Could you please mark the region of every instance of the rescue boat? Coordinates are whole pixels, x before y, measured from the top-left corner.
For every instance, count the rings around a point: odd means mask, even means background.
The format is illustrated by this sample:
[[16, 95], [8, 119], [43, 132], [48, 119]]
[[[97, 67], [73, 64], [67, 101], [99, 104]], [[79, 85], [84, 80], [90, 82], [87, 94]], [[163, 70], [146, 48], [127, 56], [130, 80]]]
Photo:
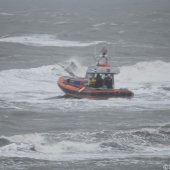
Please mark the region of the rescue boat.
[[123, 88], [117, 89], [115, 88], [114, 77], [114, 76], [120, 72], [119, 68], [115, 67], [112, 67], [108, 62], [107, 51], [108, 50], [104, 48], [102, 51], [102, 55], [98, 58], [97, 64], [89, 66], [86, 72], [86, 74], [84, 78], [82, 78], [74, 76], [63, 76], [59, 77], [58, 82], [57, 81], [59, 87], [66, 93], [66, 95], [77, 98], [99, 99], [106, 99], [116, 97], [124, 97], [128, 98], [133, 97], [134, 93], [131, 91], [127, 89], [121, 89]]

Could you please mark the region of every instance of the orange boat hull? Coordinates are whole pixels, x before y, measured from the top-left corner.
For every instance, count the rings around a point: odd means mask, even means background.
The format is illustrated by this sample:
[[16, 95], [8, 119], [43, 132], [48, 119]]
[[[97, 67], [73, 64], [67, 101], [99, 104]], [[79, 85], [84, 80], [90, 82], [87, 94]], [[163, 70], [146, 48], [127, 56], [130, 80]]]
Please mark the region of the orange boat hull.
[[101, 89], [86, 87], [84, 86], [80, 87], [76, 87], [72, 85], [68, 84], [65, 83], [64, 78], [65, 77], [60, 77], [57, 83], [58, 83], [58, 85], [66, 94], [71, 96], [73, 97], [80, 98], [97, 99], [106, 99], [116, 97], [124, 97], [128, 98], [133, 97], [134, 93], [126, 89]]

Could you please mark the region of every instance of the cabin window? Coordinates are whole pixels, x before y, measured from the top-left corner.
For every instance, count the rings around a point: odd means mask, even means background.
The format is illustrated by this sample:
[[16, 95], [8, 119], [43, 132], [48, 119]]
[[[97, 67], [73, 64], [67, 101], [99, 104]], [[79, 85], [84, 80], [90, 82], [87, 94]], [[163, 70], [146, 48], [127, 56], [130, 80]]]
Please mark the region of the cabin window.
[[110, 73], [110, 69], [105, 70], [108, 72], [106, 73]]

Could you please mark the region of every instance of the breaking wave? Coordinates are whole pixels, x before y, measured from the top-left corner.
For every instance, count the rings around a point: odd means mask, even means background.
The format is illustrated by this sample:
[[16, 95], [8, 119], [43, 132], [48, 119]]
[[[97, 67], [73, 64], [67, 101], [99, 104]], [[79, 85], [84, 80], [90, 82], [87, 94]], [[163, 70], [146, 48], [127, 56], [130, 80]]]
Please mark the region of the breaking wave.
[[106, 101], [104, 100], [99, 101], [83, 99], [84, 100], [66, 98], [62, 98], [64, 94], [57, 85], [57, 80], [60, 75], [67, 75], [71, 72], [79, 76], [84, 76], [87, 68], [86, 66], [83, 66], [77, 61], [73, 59], [71, 60], [53, 65], [38, 67], [39, 68], [21, 69], [6, 70], [0, 72], [0, 88], [1, 86], [0, 98], [1, 108], [28, 109], [40, 109], [45, 110], [56, 109], [63, 111], [74, 111], [77, 109], [84, 111], [93, 110], [112, 108], [112, 107], [117, 108], [116, 107], [124, 109], [139, 109], [165, 109], [169, 108], [170, 104], [170, 88], [169, 84], [170, 80], [166, 75], [170, 75], [170, 64], [162, 61], [144, 62], [137, 63], [136, 65], [128, 66], [122, 66], [120, 69], [120, 74], [115, 76], [116, 88], [128, 88], [134, 92], [135, 94], [134, 98], [130, 100], [122, 99], [115, 99], [113, 98]]
[[[0, 147], [0, 156], [11, 157], [26, 157], [35, 159], [50, 160], [58, 160], [63, 161], [63, 157], [65, 161], [70, 160], [80, 160], [89, 159], [118, 158], [126, 158], [138, 156], [150, 156], [154, 157], [161, 156], [170, 156], [170, 132], [169, 134], [170, 128], [169, 124], [165, 125], [161, 125], [153, 127], [146, 127], [135, 129], [112, 131], [103, 131], [85, 132], [79, 131], [79, 132], [55, 133], [38, 133], [21, 135], [17, 135], [8, 137], [2, 136], [0, 138], [0, 143], [4, 143]], [[165, 131], [168, 132], [168, 133], [163, 132]]]
[[169, 75], [170, 73], [170, 63], [165, 62], [157, 60], [158, 61], [144, 62], [140, 62], [132, 66], [125, 66], [121, 67], [121, 71], [118, 77], [119, 81], [125, 81], [140, 82], [165, 82], [170, 81], [170, 78], [166, 75]]
[[57, 37], [53, 35], [43, 34], [32, 34], [34, 35], [30, 35], [16, 36], [12, 37], [9, 35], [5, 37], [0, 38], [0, 42], [15, 43], [17, 43], [29, 46], [35, 46], [39, 47], [44, 46], [49, 46], [66, 47], [82, 47], [91, 46], [102, 43], [102, 41], [83, 42], [77, 41], [70, 41], [57, 39]]

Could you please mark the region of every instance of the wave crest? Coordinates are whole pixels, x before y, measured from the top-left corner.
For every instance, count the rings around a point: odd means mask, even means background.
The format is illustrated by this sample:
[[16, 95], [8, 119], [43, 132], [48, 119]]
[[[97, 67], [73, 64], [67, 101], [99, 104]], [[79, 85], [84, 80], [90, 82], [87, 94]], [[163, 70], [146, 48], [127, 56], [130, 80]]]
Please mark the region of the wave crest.
[[121, 69], [120, 73], [118, 76], [118, 81], [124, 81], [129, 82], [127, 81], [134, 82], [139, 82], [137, 83], [144, 82], [164, 82], [170, 81], [170, 78], [166, 75], [169, 75], [170, 73], [170, 63], [169, 63], [162, 61], [157, 60], [157, 61], [144, 62], [140, 62], [134, 65], [130, 66], [122, 66]]
[[53, 35], [39, 34], [32, 34], [34, 35], [29, 35], [17, 36], [11, 37], [8, 35], [7, 37], [1, 38], [0, 37], [0, 42], [15, 43], [17, 43], [29, 46], [36, 46], [38, 47], [47, 46], [66, 47], [83, 47], [96, 45], [104, 42], [102, 41], [92, 41], [86, 42], [74, 41], [62, 40], [55, 38], [57, 37]]

